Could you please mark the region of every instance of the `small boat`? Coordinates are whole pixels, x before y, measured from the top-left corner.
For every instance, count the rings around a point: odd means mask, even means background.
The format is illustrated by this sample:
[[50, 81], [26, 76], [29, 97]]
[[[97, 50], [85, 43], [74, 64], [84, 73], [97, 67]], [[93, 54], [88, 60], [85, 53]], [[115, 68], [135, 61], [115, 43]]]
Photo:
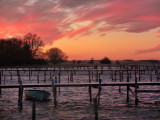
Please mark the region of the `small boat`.
[[36, 100], [40, 101], [44, 101], [44, 100], [48, 99], [48, 98], [50, 95], [50, 93], [44, 90], [30, 89], [25, 89], [24, 91], [26, 99]]

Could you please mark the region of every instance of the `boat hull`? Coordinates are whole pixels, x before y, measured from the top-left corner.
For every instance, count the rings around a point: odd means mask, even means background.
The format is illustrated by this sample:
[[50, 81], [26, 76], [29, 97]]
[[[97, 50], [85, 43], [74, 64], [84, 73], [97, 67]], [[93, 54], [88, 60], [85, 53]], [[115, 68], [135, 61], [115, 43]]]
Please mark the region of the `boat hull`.
[[31, 89], [27, 89], [23, 92], [25, 92], [25, 95], [26, 99], [30, 99], [34, 100], [43, 101], [47, 99], [48, 99], [48, 98], [50, 95], [50, 93], [44, 90], [37, 90]]

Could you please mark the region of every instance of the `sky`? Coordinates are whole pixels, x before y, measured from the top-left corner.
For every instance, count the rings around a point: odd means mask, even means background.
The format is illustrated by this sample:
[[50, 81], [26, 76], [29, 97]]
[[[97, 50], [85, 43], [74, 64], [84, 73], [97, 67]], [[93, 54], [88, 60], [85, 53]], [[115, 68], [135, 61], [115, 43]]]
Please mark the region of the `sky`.
[[54, 47], [57, 47], [67, 54], [69, 60], [89, 60], [92, 58], [98, 60], [107, 57], [112, 60], [122, 60], [126, 59], [139, 60], [156, 59], [160, 60], [160, 0], [0, 0], [0, 38], [4, 38], [16, 36], [23, 36], [28, 33], [38, 34], [41, 38], [45, 44], [44, 51]]

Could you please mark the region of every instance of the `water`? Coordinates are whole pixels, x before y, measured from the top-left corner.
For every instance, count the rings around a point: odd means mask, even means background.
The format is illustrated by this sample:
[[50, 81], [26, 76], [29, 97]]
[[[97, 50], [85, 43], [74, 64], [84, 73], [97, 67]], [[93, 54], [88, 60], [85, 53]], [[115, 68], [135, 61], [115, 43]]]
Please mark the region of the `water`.
[[[126, 101], [126, 87], [121, 87], [122, 91], [119, 94], [119, 87], [115, 86], [109, 86], [105, 87], [102, 87], [101, 95], [100, 104], [98, 108], [98, 116], [99, 120], [125, 120], [123, 119], [130, 120], [160, 120], [160, 104], [156, 104], [155, 102], [160, 100], [160, 95], [157, 93], [148, 93], [150, 94], [143, 93], [139, 93], [138, 96], [140, 102], [138, 106], [135, 106], [134, 100], [134, 96], [130, 93], [130, 101], [128, 104]], [[42, 102], [36, 102], [36, 119], [39, 120], [93, 120], [95, 119], [93, 102], [89, 102], [89, 96], [87, 87], [62, 87], [61, 92], [57, 92], [57, 99], [58, 103], [55, 108], [54, 103], [52, 92], [52, 88], [40, 88], [50, 92], [51, 94], [48, 101]], [[32, 113], [32, 101], [26, 100], [23, 94], [23, 107], [22, 111], [19, 111], [18, 106], [18, 89], [2, 89], [2, 94], [0, 97], [0, 120], [30, 120]], [[88, 73], [83, 71], [84, 72], [75, 72], [73, 83], [81, 83], [88, 82]], [[28, 80], [28, 76], [21, 76], [23, 84], [28, 83], [37, 83], [37, 72], [34, 72], [31, 74], [36, 75], [31, 77], [31, 80]], [[13, 84], [17, 83], [17, 76], [12, 76], [12, 80], [10, 76], [5, 76], [5, 84]], [[110, 77], [108, 72], [104, 72], [101, 77], [103, 83], [110, 81], [112, 81]], [[68, 74], [65, 72], [61, 72], [61, 83], [68, 83]], [[160, 89], [160, 86], [140, 86], [141, 89]], [[141, 81], [145, 81], [149, 80], [149, 76], [146, 74], [141, 76]], [[98, 89], [92, 88], [92, 98], [94, 98], [98, 91]], [[39, 73], [41, 75], [40, 79], [40, 83], [44, 83], [44, 73]], [[51, 83], [50, 76], [49, 78], [50, 73], [47, 73], [47, 83]], [[95, 82], [95, 76], [93, 76], [92, 82]], [[23, 75], [28, 74], [27, 72], [19, 74]], [[4, 79], [2, 75], [2, 84], [4, 83]], [[157, 76], [153, 76], [153, 82]], [[4, 72], [5, 75], [10, 74]], [[134, 80], [133, 76], [130, 80]], [[124, 74], [124, 81], [126, 77]], [[14, 74], [16, 73], [11, 73]], [[117, 79], [118, 81], [118, 76]]]

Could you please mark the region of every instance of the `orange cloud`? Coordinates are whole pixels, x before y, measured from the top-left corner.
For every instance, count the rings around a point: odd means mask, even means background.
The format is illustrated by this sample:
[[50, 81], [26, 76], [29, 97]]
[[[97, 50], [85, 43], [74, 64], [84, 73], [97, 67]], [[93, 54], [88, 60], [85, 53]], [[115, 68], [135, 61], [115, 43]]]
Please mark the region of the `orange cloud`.
[[142, 54], [149, 53], [153, 52], [160, 51], [160, 44], [156, 45], [155, 47], [147, 49], [135, 51], [137, 52], [134, 54]]

